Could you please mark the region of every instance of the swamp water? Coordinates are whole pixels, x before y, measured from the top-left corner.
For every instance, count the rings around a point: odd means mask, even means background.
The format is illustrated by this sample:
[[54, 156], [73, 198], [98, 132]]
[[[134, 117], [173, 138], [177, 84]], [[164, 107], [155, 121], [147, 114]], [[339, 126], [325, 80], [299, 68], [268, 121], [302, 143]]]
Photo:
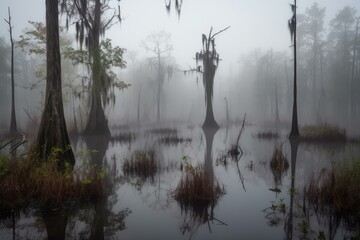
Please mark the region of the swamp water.
[[[128, 129], [114, 130], [111, 138], [95, 137], [91, 139], [72, 139], [73, 149], [77, 157], [75, 168], [81, 168], [83, 164], [99, 164], [107, 171], [103, 180], [104, 190], [104, 197], [93, 201], [63, 209], [42, 209], [31, 207], [9, 215], [0, 220], [0, 239], [173, 239], [340, 239], [349, 239], [359, 233], [359, 225], [318, 206], [312, 206], [304, 196], [304, 188], [312, 177], [316, 177], [336, 163], [344, 160], [351, 161], [360, 156], [359, 144], [291, 145], [284, 131], [277, 139], [263, 140], [256, 137], [260, 129], [254, 126], [247, 126], [238, 143], [242, 153], [232, 157], [226, 153], [236, 141], [241, 126], [234, 126], [214, 131], [205, 131], [201, 128], [155, 129]], [[175, 200], [174, 195], [180, 181], [188, 169], [194, 168], [201, 164], [207, 176], [221, 186], [221, 193], [212, 202], [192, 204], [181, 204]], [[151, 151], [157, 164], [152, 172], [144, 171], [140, 174], [136, 171], [124, 172], [124, 163], [135, 155]], [[271, 162], [275, 149], [282, 150], [285, 159], [279, 167], [275, 167]]]

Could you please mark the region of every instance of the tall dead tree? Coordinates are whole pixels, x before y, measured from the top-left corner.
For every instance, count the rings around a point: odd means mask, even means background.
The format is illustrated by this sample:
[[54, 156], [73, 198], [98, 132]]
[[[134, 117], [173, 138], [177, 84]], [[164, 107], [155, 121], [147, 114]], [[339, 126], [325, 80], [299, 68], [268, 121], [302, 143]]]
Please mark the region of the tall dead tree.
[[47, 160], [54, 148], [58, 148], [62, 149], [61, 154], [58, 156], [60, 160], [59, 164], [61, 166], [66, 162], [73, 164], [76, 162], [71, 148], [66, 126], [63, 109], [61, 75], [61, 60], [59, 38], [59, 26], [58, 19], [59, 15], [58, 8], [58, 0], [46, 0], [46, 68], [46, 88], [45, 103], [40, 126], [37, 138], [37, 143], [36, 148], [40, 158], [43, 161]]
[[8, 19], [4, 19], [7, 24], [8, 24], [9, 28], [10, 39], [11, 47], [11, 95], [12, 99], [11, 108], [11, 118], [10, 129], [10, 133], [16, 133], [17, 129], [16, 115], [15, 110], [15, 93], [14, 74], [14, 47], [15, 43], [13, 39], [12, 32], [13, 27], [11, 23], [11, 18], [10, 9], [8, 6]]
[[288, 22], [288, 26], [290, 31], [291, 39], [293, 41], [294, 61], [294, 87], [293, 104], [292, 121], [292, 125], [290, 134], [289, 138], [297, 137], [301, 134], [299, 134], [298, 124], [297, 105], [297, 57], [296, 40], [297, 34], [296, 36], [297, 31], [296, 10], [297, 7], [296, 0], [294, 0], [294, 4], [290, 4], [293, 15]]
[[[203, 83], [205, 90], [206, 117], [202, 127], [205, 128], [219, 128], [219, 127], [214, 117], [212, 104], [213, 96], [214, 76], [220, 59], [215, 47], [215, 36], [228, 29], [230, 26], [220, 31], [212, 34], [212, 28], [211, 28], [208, 36], [202, 33], [202, 47], [203, 47], [201, 51], [196, 53], [195, 59], [196, 59], [197, 68], [196, 68], [198, 72], [202, 72], [203, 76]], [[201, 70], [201, 66], [197, 66], [200, 60], [202, 63], [203, 70]]]

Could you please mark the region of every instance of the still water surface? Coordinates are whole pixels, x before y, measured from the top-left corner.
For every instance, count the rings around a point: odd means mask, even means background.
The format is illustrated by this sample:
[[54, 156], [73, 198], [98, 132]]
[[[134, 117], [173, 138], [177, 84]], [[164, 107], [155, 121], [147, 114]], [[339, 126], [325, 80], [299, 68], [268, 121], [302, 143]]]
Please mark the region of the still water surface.
[[[111, 138], [96, 137], [89, 139], [78, 138], [72, 140], [73, 148], [77, 156], [76, 168], [81, 168], [82, 163], [103, 165], [109, 171], [103, 181], [106, 190], [102, 199], [70, 207], [70, 209], [53, 209], [47, 210], [31, 207], [0, 222], [0, 239], [179, 239], [319, 239], [319, 235], [322, 231], [327, 239], [345, 239], [353, 234], [343, 222], [330, 215], [320, 214], [307, 205], [303, 190], [311, 177], [319, 175], [322, 170], [330, 168], [335, 162], [354, 159], [359, 156], [359, 145], [354, 144], [310, 145], [300, 144], [292, 156], [290, 143], [284, 131], [278, 139], [262, 140], [256, 137], [257, 132], [265, 130], [254, 126], [247, 126], [239, 141], [243, 154], [233, 159], [225, 154], [236, 141], [241, 125], [208, 132], [200, 128], [140, 129], [128, 129], [114, 130]], [[174, 193], [184, 172], [184, 156], [193, 167], [203, 163], [206, 172], [224, 188], [224, 194], [219, 197], [212, 207], [208, 206], [199, 211], [182, 208], [174, 198]], [[134, 174], [125, 174], [122, 169], [125, 159], [129, 159], [133, 153], [145, 149], [152, 149], [159, 164], [156, 174], [152, 176], [141, 176]], [[280, 172], [274, 172], [269, 164], [275, 148], [281, 149], [288, 162], [288, 167], [284, 167]], [[98, 150], [90, 154], [85, 149]], [[169, 139], [169, 137], [177, 137], [177, 141]]]

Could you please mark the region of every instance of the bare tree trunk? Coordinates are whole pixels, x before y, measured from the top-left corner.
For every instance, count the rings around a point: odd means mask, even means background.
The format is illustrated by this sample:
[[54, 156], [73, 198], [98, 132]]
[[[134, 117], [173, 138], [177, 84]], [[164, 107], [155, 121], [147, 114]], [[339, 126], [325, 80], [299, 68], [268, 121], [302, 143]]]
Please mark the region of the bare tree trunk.
[[58, 6], [58, 0], [46, 0], [46, 34], [47, 38], [46, 42], [47, 50], [47, 63], [46, 90], [45, 103], [40, 126], [37, 138], [37, 143], [36, 147], [40, 158], [42, 161], [46, 161], [52, 152], [53, 148], [59, 148], [63, 150], [59, 157], [60, 162], [59, 163], [61, 168], [65, 162], [75, 163], [74, 155], [70, 146], [70, 143], [67, 131], [63, 108], [61, 78], [61, 61], [59, 41]]
[[228, 126], [230, 122], [229, 114], [228, 103], [226, 98], [224, 98], [226, 106], [226, 125]]
[[161, 86], [159, 81], [158, 85], [157, 94], [157, 122], [160, 122], [160, 100]]
[[276, 108], [275, 110], [276, 114], [275, 119], [275, 123], [276, 127], [278, 127], [280, 122], [279, 114], [278, 99], [278, 95], [277, 84], [275, 84], [275, 108]]
[[161, 121], [160, 120], [160, 97], [161, 93], [162, 81], [161, 65], [161, 58], [160, 54], [159, 43], [157, 46], [158, 54], [157, 52], [158, 64], [158, 81], [157, 98], [157, 122]]
[[140, 84], [138, 97], [137, 112], [137, 124], [139, 128], [140, 125], [140, 102], [141, 90], [141, 86]]
[[9, 26], [9, 30], [11, 47], [11, 92], [12, 96], [11, 113], [10, 133], [16, 133], [17, 129], [16, 115], [15, 112], [15, 93], [14, 88], [15, 90], [14, 81], [14, 43], [12, 35], [12, 31], [13, 27], [11, 24], [11, 20], [10, 9], [8, 6], [8, 20], [5, 19]]
[[76, 120], [75, 105], [75, 97], [73, 93], [72, 96], [72, 108], [73, 112], [74, 124], [75, 132], [78, 133], [77, 120]]
[[297, 105], [297, 50], [296, 48], [297, 39], [296, 15], [296, 6], [297, 8], [296, 0], [294, 0], [295, 6], [294, 12], [295, 20], [294, 39], [294, 94], [293, 105], [292, 122], [292, 126], [290, 134], [290, 137], [297, 137], [301, 134], [299, 134], [298, 124]]
[[219, 128], [219, 127], [214, 117], [212, 103], [212, 98], [211, 100], [210, 96], [207, 96], [206, 110], [206, 114], [205, 121], [203, 124], [203, 128], [215, 128], [215, 129]]
[[355, 89], [355, 70], [356, 66], [355, 61], [356, 63], [357, 44], [358, 34], [360, 17], [358, 17], [355, 32], [355, 36], [353, 50], [352, 68], [351, 77], [351, 87], [350, 91], [351, 99], [351, 118], [354, 118], [356, 113], [355, 94], [356, 96]]
[[93, 27], [91, 31], [90, 53], [93, 60], [92, 73], [93, 83], [92, 87], [91, 94], [90, 112], [86, 127], [85, 126], [84, 134], [88, 135], [92, 135], [101, 134], [110, 135], [110, 131], [108, 126], [108, 122], [105, 116], [104, 110], [102, 106], [101, 93], [101, 87], [103, 75], [103, 71], [101, 66], [100, 45], [100, 34], [101, 12], [101, 4], [100, 0], [95, 0], [95, 16], [93, 22]]
[[[205, 120], [202, 127], [205, 128], [213, 128], [215, 129], [220, 128], [219, 127], [214, 117], [212, 102], [213, 90], [214, 81], [215, 71], [216, 66], [213, 63], [213, 59], [205, 59], [203, 64], [204, 68], [203, 79], [206, 83], [205, 87], [206, 107], [206, 115]], [[208, 53], [209, 52], [209, 48], [207, 48]]]

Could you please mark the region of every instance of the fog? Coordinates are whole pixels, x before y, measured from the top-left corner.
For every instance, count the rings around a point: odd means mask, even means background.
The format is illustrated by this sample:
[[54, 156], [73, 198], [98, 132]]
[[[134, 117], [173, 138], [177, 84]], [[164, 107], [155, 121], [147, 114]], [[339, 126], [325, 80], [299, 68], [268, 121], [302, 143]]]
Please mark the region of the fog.
[[[220, 125], [225, 124], [226, 120], [225, 97], [228, 102], [230, 122], [240, 120], [246, 112], [251, 123], [270, 123], [275, 121], [275, 84], [277, 89], [279, 114], [280, 121], [287, 125], [291, 121], [293, 62], [291, 43], [287, 22], [291, 15], [289, 0], [254, 0], [250, 1], [228, 0], [184, 0], [179, 17], [172, 5], [169, 15], [162, 0], [122, 0], [120, 3], [122, 22], [111, 27], [105, 34], [105, 38], [110, 38], [113, 46], [118, 46], [126, 49], [124, 57], [128, 65], [123, 69], [113, 68], [118, 78], [131, 86], [123, 90], [115, 90], [116, 102], [114, 106], [107, 106], [105, 112], [111, 126], [134, 125], [138, 119], [138, 101], [140, 93], [139, 110], [139, 120], [142, 125], [159, 123], [157, 119], [156, 89], [153, 85], [156, 78], [156, 70], [149, 64], [154, 55], [144, 47], [148, 36], [163, 31], [170, 34], [169, 44], [173, 47], [162, 60], [174, 70], [171, 78], [166, 76], [160, 92], [160, 123], [169, 125], [181, 122], [190, 125], [201, 125], [205, 117], [205, 95], [201, 74], [183, 72], [196, 67], [195, 54], [202, 49], [202, 34], [208, 35], [211, 27], [214, 33], [230, 26], [227, 30], [216, 36], [216, 50], [221, 60], [215, 74], [213, 97], [213, 106], [215, 118]], [[353, 100], [346, 99], [350, 92], [357, 93], [360, 88], [360, 43], [355, 43], [356, 18], [360, 17], [360, 2], [356, 0], [317, 0], [319, 8], [325, 8], [324, 30], [321, 34], [321, 40], [324, 44], [324, 54], [326, 61], [320, 75], [320, 67], [315, 71], [316, 84], [312, 86], [311, 69], [311, 57], [310, 43], [305, 35], [303, 44], [299, 49], [298, 77], [299, 91], [299, 125], [320, 122], [328, 122], [346, 128], [350, 134], [359, 135], [358, 123], [360, 119], [359, 98], [355, 96]], [[44, 85], [32, 90], [24, 87], [38, 81], [35, 73], [36, 63], [40, 63], [41, 59], [31, 56], [17, 48], [17, 60], [23, 62], [16, 65], [16, 111], [20, 128], [27, 129], [32, 119], [40, 118]], [[7, 7], [10, 7], [13, 26], [13, 37], [17, 41], [20, 35], [32, 26], [27, 21], [45, 22], [45, 2], [37, 0], [1, 0], [1, 20], [8, 17]], [[346, 5], [356, 9], [353, 21], [349, 26], [348, 56], [349, 68], [346, 72], [350, 74], [350, 67], [354, 68], [353, 85], [349, 88], [342, 75], [333, 74], [343, 69], [337, 59], [338, 53], [333, 48], [339, 45], [332, 42], [334, 30], [329, 24]], [[0, 129], [7, 129], [9, 124], [11, 100], [10, 91], [10, 74], [2, 67], [1, 78]], [[73, 106], [83, 104], [79, 99], [72, 101], [71, 90], [64, 89], [65, 114], [69, 126], [74, 125]], [[299, 27], [301, 23], [301, 17], [315, 1], [299, 0], [298, 5]], [[2, 20], [0, 27], [0, 37], [9, 45], [8, 25]], [[70, 27], [66, 34], [72, 39], [72, 47], [77, 48], [74, 25]], [[82, 66], [73, 68], [73, 78], [78, 75], [77, 71], [85, 72]], [[75, 119], [85, 118], [85, 109], [82, 116], [77, 113]], [[9, 54], [4, 54], [5, 62], [9, 62]], [[352, 113], [348, 113], [347, 108], [354, 109]], [[324, 91], [324, 97], [317, 97]], [[66, 21], [62, 16], [62, 26]], [[358, 54], [353, 60], [354, 51]], [[115, 8], [118, 1], [113, 1]]]

